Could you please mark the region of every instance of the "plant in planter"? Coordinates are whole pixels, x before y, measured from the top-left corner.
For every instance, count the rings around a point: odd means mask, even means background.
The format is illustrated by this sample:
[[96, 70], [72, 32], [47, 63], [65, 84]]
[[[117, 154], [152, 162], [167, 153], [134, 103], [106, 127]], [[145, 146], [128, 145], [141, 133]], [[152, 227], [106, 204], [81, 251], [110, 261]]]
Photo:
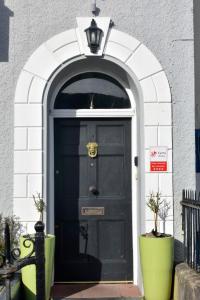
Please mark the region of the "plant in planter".
[[165, 233], [166, 229], [165, 231], [166, 219], [169, 213], [170, 207], [170, 206], [169, 202], [165, 199], [162, 201], [162, 205], [159, 210], [158, 214], [163, 223], [163, 233]]
[[[16, 264], [15, 259], [18, 257], [19, 251], [18, 251], [20, 235], [24, 232], [24, 227], [20, 222], [18, 217], [14, 215], [4, 217], [1, 213], [0, 216], [0, 265], [1, 271], [5, 270], [9, 268], [12, 273], [14, 271], [12, 267]], [[19, 273], [15, 272], [9, 275], [8, 275], [10, 283], [10, 299], [14, 300], [20, 299], [21, 293], [20, 287], [21, 285], [21, 277]], [[7, 297], [6, 293], [7, 289], [5, 285], [5, 274], [0, 274], [0, 299], [6, 299]], [[6, 235], [9, 233], [10, 243], [8, 241], [8, 235], [6, 243]], [[6, 227], [7, 224], [9, 228], [9, 232]]]
[[[55, 239], [54, 235], [47, 234], [45, 237], [45, 281], [46, 297], [45, 295], [46, 300], [50, 300], [50, 295], [52, 283], [53, 270], [54, 264]], [[22, 281], [24, 286], [25, 296], [27, 300], [36, 300], [36, 269], [35, 265], [30, 265], [22, 268]], [[35, 195], [33, 195], [33, 198], [36, 209], [39, 213], [39, 221], [43, 222], [43, 218], [44, 212], [46, 205], [39, 192]], [[25, 247], [24, 242], [26, 239], [30, 237], [34, 240], [34, 235], [25, 235], [20, 238], [21, 257], [24, 257], [31, 253], [33, 246], [30, 241], [30, 247]]]
[[[10, 241], [11, 249], [17, 248], [19, 245], [19, 239], [24, 230], [23, 226], [20, 222], [18, 217], [14, 215], [12, 216], [3, 217], [2, 213], [1, 215], [0, 213], [0, 254], [6, 253], [5, 252], [5, 245], [4, 230], [6, 222], [9, 226], [10, 232]], [[1, 255], [0, 258], [0, 268], [3, 262]]]
[[[166, 220], [166, 215], [169, 210], [169, 204], [166, 205], [166, 201], [161, 200], [161, 193], [157, 192], [156, 194], [151, 193], [148, 200], [147, 205], [153, 213], [154, 217], [154, 226], [153, 230], [149, 233], [144, 234], [140, 236], [140, 257], [144, 288], [145, 300], [170, 300], [172, 279], [173, 261], [173, 250], [174, 240], [172, 236], [158, 231], [158, 216], [165, 216]], [[165, 207], [166, 209], [164, 213]]]
[[39, 213], [39, 221], [42, 221], [43, 223], [44, 217], [44, 211], [46, 207], [44, 200], [41, 196], [40, 193], [37, 193], [36, 197], [34, 194], [33, 196], [34, 202], [36, 209]]

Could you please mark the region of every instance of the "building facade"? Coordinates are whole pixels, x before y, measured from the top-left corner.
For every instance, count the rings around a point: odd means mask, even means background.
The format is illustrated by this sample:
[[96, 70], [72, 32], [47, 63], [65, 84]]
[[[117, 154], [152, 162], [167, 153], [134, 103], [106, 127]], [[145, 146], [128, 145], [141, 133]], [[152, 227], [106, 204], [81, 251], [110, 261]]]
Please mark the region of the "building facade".
[[[38, 216], [34, 206], [32, 195], [38, 192], [42, 194], [47, 206], [45, 220], [47, 231], [57, 235], [57, 246], [62, 244], [61, 257], [65, 254], [67, 247], [63, 241], [67, 239], [75, 239], [76, 251], [93, 256], [97, 253], [104, 263], [102, 267], [105, 277], [96, 278], [89, 275], [88, 280], [120, 280], [125, 278], [139, 284], [139, 269], [138, 236], [145, 231], [151, 231], [153, 227], [153, 217], [146, 205], [150, 193], [159, 191], [163, 200], [170, 206], [166, 218], [159, 220], [160, 230], [174, 235], [176, 260], [182, 260], [181, 197], [183, 188], [196, 188], [195, 162], [195, 87], [194, 51], [198, 46], [194, 47], [193, 1], [125, 1], [97, 1], [97, 16], [93, 17], [91, 10], [91, 1], [36, 1], [2, 1], [0, 14], [2, 22], [0, 33], [1, 111], [0, 159], [1, 165], [0, 177], [1, 205], [3, 214], [16, 214], [30, 233]], [[97, 53], [92, 53], [88, 46], [85, 31], [91, 24], [92, 18], [104, 33]], [[89, 142], [97, 144], [97, 152], [93, 158], [87, 147]], [[76, 280], [71, 271], [68, 278], [58, 278], [58, 280]], [[73, 269], [69, 260], [65, 267]], [[57, 258], [57, 266], [63, 262]], [[104, 252], [105, 240], [108, 248]], [[109, 264], [107, 260], [112, 260], [112, 268]], [[118, 269], [122, 270], [121, 274], [116, 273]], [[74, 251], [72, 246], [68, 254]]]

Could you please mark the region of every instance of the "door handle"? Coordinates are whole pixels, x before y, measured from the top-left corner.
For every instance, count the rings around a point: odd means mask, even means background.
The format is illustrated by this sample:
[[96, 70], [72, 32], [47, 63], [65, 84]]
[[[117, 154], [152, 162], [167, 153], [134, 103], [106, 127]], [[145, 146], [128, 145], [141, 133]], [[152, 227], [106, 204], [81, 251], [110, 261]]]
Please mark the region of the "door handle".
[[95, 195], [99, 194], [98, 193], [98, 191], [96, 187], [92, 185], [92, 186], [89, 187], [89, 192], [90, 192]]

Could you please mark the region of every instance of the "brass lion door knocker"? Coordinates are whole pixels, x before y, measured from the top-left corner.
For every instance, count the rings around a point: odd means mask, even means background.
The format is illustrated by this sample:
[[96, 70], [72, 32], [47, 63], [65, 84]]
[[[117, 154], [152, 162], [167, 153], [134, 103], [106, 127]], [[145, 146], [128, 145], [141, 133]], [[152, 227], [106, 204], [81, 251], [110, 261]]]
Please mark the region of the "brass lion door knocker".
[[97, 156], [98, 152], [98, 144], [95, 142], [89, 142], [86, 146], [88, 150], [88, 156], [91, 158], [95, 158]]

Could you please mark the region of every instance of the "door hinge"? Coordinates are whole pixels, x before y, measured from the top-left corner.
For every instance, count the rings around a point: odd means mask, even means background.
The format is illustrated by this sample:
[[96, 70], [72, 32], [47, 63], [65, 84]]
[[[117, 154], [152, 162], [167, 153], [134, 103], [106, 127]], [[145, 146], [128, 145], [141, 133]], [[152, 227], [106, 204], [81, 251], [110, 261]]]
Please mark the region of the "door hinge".
[[134, 164], [137, 168], [138, 166], [138, 156], [135, 156], [134, 159]]

